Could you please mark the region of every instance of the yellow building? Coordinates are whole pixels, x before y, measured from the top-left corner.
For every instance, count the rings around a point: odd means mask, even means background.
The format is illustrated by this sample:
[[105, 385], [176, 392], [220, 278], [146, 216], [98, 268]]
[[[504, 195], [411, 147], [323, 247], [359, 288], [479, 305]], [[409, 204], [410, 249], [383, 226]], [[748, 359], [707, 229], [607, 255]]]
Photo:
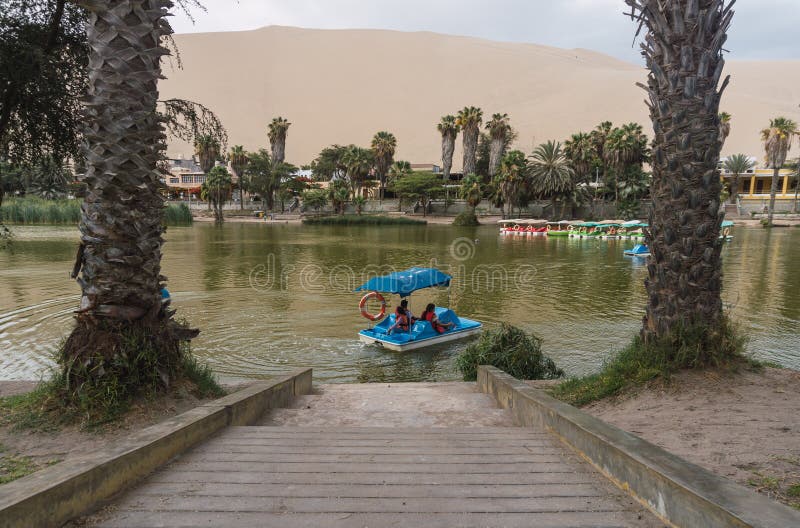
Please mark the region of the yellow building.
[[[742, 200], [749, 199], [756, 199], [760, 200], [769, 197], [773, 177], [774, 173], [773, 169], [761, 168], [754, 168], [739, 176], [739, 185], [738, 194]], [[779, 172], [779, 179], [776, 197], [785, 199], [794, 197], [795, 188], [797, 184], [794, 171], [789, 169], [781, 169]], [[730, 188], [733, 183], [734, 177], [733, 173], [726, 171], [723, 166], [721, 172], [723, 182]], [[750, 159], [755, 162], [755, 157]]]

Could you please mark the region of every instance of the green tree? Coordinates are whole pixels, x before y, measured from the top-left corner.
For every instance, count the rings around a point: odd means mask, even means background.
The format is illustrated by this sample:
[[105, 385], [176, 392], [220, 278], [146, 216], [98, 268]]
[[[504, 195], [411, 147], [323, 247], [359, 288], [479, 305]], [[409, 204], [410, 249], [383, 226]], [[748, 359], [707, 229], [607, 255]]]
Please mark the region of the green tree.
[[31, 182], [27, 192], [48, 200], [63, 198], [67, 192], [68, 185], [72, 179], [72, 174], [64, 166], [62, 162], [50, 156], [46, 156], [40, 160], [32, 170]]
[[720, 112], [718, 116], [719, 122], [719, 130], [720, 140], [723, 146], [729, 135], [731, 130], [731, 115], [726, 112]]
[[352, 203], [355, 209], [357, 215], [361, 215], [363, 210], [366, 205], [367, 201], [363, 196], [356, 196], [352, 199]]
[[636, 123], [629, 123], [618, 128], [614, 128], [607, 137], [603, 150], [606, 163], [611, 167], [613, 175], [614, 201], [616, 205], [619, 199], [619, 183], [631, 166], [640, 166], [648, 160], [649, 153], [647, 136], [643, 132], [642, 126]]
[[575, 173], [564, 155], [560, 142], [549, 141], [536, 147], [531, 157], [530, 166], [532, 181], [532, 186], [536, 194], [543, 198], [550, 198], [552, 206], [553, 216], [556, 217], [557, 213], [556, 203], [557, 199], [571, 192], [574, 185], [573, 177]]
[[326, 206], [328, 202], [328, 195], [326, 190], [316, 188], [312, 188], [305, 191], [302, 196], [303, 198], [303, 203], [306, 208], [312, 208], [318, 213], [320, 209]]
[[474, 213], [475, 210], [480, 203], [483, 197], [483, 188], [482, 179], [475, 174], [468, 174], [463, 178], [459, 193], [460, 198], [464, 200]]
[[442, 117], [440, 123], [436, 126], [441, 135], [442, 158], [443, 168], [443, 177], [445, 181], [449, 180], [451, 171], [456, 139], [460, 130], [460, 126], [457, 121], [456, 117], [452, 115], [447, 115]]
[[287, 138], [288, 128], [292, 124], [282, 117], [275, 117], [268, 126], [268, 136], [271, 147], [271, 158], [277, 163], [284, 162], [285, 158], [286, 138]]
[[347, 203], [350, 197], [350, 188], [346, 180], [333, 180], [328, 188], [328, 198], [330, 201], [336, 214], [344, 214]]
[[[526, 195], [528, 191], [529, 169], [526, 157], [524, 153], [518, 150], [514, 150], [507, 153], [501, 160], [498, 171], [495, 177], [500, 194], [501, 193], [503, 202], [507, 205], [509, 209], [508, 213], [513, 215], [513, 206], [520, 208], [526, 201]], [[505, 219], [505, 212], [503, 216]]]
[[216, 221], [219, 222], [224, 222], [223, 211], [223, 207], [226, 200], [230, 198], [232, 180], [228, 170], [222, 166], [215, 166], [208, 173], [205, 183], [209, 201], [212, 205]]
[[375, 160], [372, 151], [355, 145], [350, 145], [344, 153], [342, 160], [346, 168], [346, 173], [350, 182], [354, 196], [360, 195], [366, 180], [374, 166]]
[[257, 152], [248, 154], [248, 161], [245, 171], [248, 182], [248, 186], [251, 192], [259, 195], [263, 202], [265, 209], [273, 211], [275, 203], [275, 194], [280, 186], [282, 173], [275, 170], [276, 164], [274, 164], [268, 151], [262, 148]]
[[[172, 32], [166, 18], [173, 3], [166, 0], [120, 1], [81, 0], [81, 5], [90, 12], [87, 30], [89, 52], [88, 96], [82, 118], [85, 124], [87, 193], [83, 204], [80, 224], [81, 244], [73, 274], [82, 289], [81, 305], [76, 317], [76, 326], [62, 347], [58, 359], [68, 398], [73, 401], [84, 401], [84, 396], [108, 381], [111, 371], [119, 373], [114, 388], [117, 398], [122, 391], [141, 389], [145, 384], [168, 383], [182, 374], [184, 351], [180, 344], [199, 333], [173, 320], [174, 311], [162, 302], [161, 290], [164, 285], [161, 267], [163, 236], [164, 201], [157, 163], [163, 154], [163, 117], [156, 112], [158, 81], [162, 77], [161, 58], [169, 52], [159, 45]], [[149, 356], [155, 362], [146, 364], [140, 358], [148, 351], [158, 352]]]
[[486, 129], [488, 130], [490, 139], [490, 147], [488, 171], [489, 178], [493, 178], [499, 168], [507, 147], [507, 137], [511, 131], [508, 114], [503, 114], [495, 113], [490, 121], [486, 122]]
[[476, 155], [482, 120], [482, 109], [475, 107], [464, 107], [457, 115], [456, 123], [462, 132], [463, 144], [463, 174], [467, 174], [476, 173], [476, 163], [477, 159]]
[[329, 181], [335, 178], [340, 178], [346, 176], [346, 166], [344, 163], [344, 157], [348, 147], [337, 145], [333, 145], [323, 149], [315, 160], [312, 162], [311, 167], [315, 181]]
[[380, 182], [379, 197], [381, 202], [384, 197], [384, 193], [388, 172], [394, 160], [394, 156], [397, 144], [397, 141], [394, 135], [385, 131], [380, 131], [373, 137], [371, 145], [376, 172]]
[[0, 4], [0, 158], [20, 163], [34, 163], [39, 159], [50, 156], [56, 159], [76, 158], [80, 157], [81, 99], [86, 88], [88, 48], [86, 38], [86, 12], [74, 2], [63, 0], [3, 0]]
[[731, 203], [737, 203], [740, 175], [745, 174], [755, 167], [755, 162], [750, 159], [746, 154], [734, 154], [726, 159], [724, 163], [725, 170], [733, 175], [733, 179], [731, 185]]
[[241, 145], [235, 145], [230, 151], [228, 157], [233, 173], [237, 179], [240, 192], [240, 209], [244, 210], [244, 194], [248, 189], [248, 185], [247, 178], [245, 173], [248, 161], [248, 154]]
[[790, 119], [782, 117], [778, 117], [770, 120], [770, 126], [761, 131], [761, 135], [765, 150], [767, 167], [773, 169], [773, 176], [770, 191], [770, 199], [768, 209], [767, 227], [771, 227], [773, 222], [774, 208], [776, 195], [780, 178], [780, 171], [786, 160], [791, 144], [793, 137], [799, 133], [796, 123]]
[[396, 181], [394, 190], [402, 200], [410, 201], [415, 199], [418, 200], [423, 209], [423, 215], [426, 216], [427, 212], [427, 207], [430, 200], [440, 195], [443, 190], [443, 183], [438, 175], [428, 172], [416, 172]]
[[663, 344], [668, 353], [666, 361], [687, 361], [674, 355], [687, 347], [694, 351], [690, 360], [695, 364], [704, 364], [725, 348], [730, 353], [730, 346], [725, 344], [725, 320], [722, 313], [721, 288], [721, 244], [718, 238], [722, 216], [719, 201], [721, 186], [717, 165], [722, 144], [718, 117], [721, 92], [718, 88], [724, 66], [723, 49], [732, 15], [726, 0], [691, 2], [684, 0], [667, 0], [643, 3], [638, 0], [625, 0], [636, 20], [646, 31], [642, 52], [649, 70], [647, 86], [650, 113], [655, 133], [652, 158], [652, 205], [646, 239], [652, 255], [648, 260], [648, 277], [645, 281], [648, 303], [641, 333], [642, 341], [648, 345]]
[[[221, 151], [221, 145], [219, 140], [211, 134], [205, 134], [196, 137], [194, 142], [195, 150], [195, 154], [198, 158], [200, 167], [203, 173], [207, 175], [214, 166], [220, 155]], [[209, 211], [213, 208], [210, 200], [207, 201]]]

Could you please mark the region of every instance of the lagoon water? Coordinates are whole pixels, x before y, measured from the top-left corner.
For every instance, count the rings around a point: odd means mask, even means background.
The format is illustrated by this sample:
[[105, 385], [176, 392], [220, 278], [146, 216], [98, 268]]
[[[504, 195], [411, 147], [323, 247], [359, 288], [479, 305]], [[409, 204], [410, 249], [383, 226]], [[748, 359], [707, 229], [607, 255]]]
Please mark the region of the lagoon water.
[[[644, 261], [623, 257], [622, 250], [633, 245], [631, 241], [613, 241], [509, 237], [501, 237], [494, 226], [467, 228], [433, 225], [425, 227], [341, 227], [228, 223], [221, 227], [205, 224], [168, 230], [163, 265], [174, 304], [181, 316], [202, 330], [192, 349], [225, 379], [258, 378], [298, 367], [313, 366], [315, 380], [336, 382], [459, 380], [453, 359], [466, 345], [462, 342], [401, 354], [358, 343], [356, 332], [367, 325], [357, 307], [360, 295], [351, 290], [374, 274], [420, 265], [437, 267], [455, 276], [451, 289], [422, 290], [411, 297], [412, 312], [418, 314], [427, 302], [450, 305], [460, 314], [493, 325], [506, 321], [542, 336], [545, 351], [572, 376], [594, 372], [609, 354], [627, 343], [640, 327], [644, 304]], [[0, 253], [0, 379], [37, 379], [47, 370], [50, 353], [70, 330], [80, 288], [69, 278], [77, 243], [75, 227], [34, 227], [15, 226], [14, 253]], [[748, 351], [755, 357], [800, 370], [800, 229], [735, 228], [735, 239], [724, 247], [724, 300], [735, 320], [749, 336]]]

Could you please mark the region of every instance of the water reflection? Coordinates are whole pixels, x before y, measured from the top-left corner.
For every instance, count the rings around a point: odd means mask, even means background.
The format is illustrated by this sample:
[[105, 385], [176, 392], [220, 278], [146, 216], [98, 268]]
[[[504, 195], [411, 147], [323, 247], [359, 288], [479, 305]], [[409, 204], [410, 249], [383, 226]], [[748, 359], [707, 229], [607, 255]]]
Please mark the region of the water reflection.
[[[465, 345], [457, 342], [430, 350], [399, 354], [360, 344], [355, 333], [367, 324], [356, 308], [359, 295], [351, 290], [381, 268], [403, 269], [415, 265], [434, 265], [454, 275], [453, 288], [420, 291], [411, 298], [412, 311], [419, 313], [427, 302], [453, 306], [460, 314], [492, 324], [506, 321], [542, 335], [546, 351], [571, 374], [592, 373], [613, 350], [625, 345], [640, 327], [645, 299], [642, 282], [646, 273], [643, 260], [622, 257], [622, 250], [633, 245], [624, 241], [499, 237], [494, 227], [454, 228], [448, 226], [368, 228], [249, 224], [172, 228], [168, 231], [163, 266], [178, 313], [203, 330], [193, 349], [226, 378], [256, 378], [298, 367], [314, 366], [316, 379], [332, 381], [400, 381], [457, 379], [454, 358]], [[72, 312], [78, 300], [78, 287], [68, 278], [78, 234], [71, 228], [18, 228], [15, 253], [0, 256], [0, 379], [33, 378], [48, 364], [48, 354], [70, 329]], [[755, 356], [800, 368], [800, 282], [793, 273], [800, 258], [800, 230], [739, 229], [724, 250], [724, 300], [751, 339], [748, 346]]]

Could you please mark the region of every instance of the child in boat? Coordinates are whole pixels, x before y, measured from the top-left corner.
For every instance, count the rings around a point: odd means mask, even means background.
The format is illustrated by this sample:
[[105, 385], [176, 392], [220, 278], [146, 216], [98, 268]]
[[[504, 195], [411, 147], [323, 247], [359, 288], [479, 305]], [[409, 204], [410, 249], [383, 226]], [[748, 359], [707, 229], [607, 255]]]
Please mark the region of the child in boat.
[[410, 322], [411, 320], [410, 313], [402, 306], [402, 302], [400, 307], [398, 306], [395, 313], [396, 319], [395, 324], [390, 327], [387, 331], [387, 335], [398, 329], [405, 332], [408, 332], [410, 328]]
[[443, 323], [439, 321], [435, 313], [435, 303], [429, 303], [426, 307], [425, 311], [421, 314], [421, 319], [429, 322], [434, 330], [440, 334], [444, 332], [454, 326], [454, 323], [451, 322]]
[[409, 320], [410, 324], [412, 324], [418, 320], [417, 318], [413, 316], [413, 314], [408, 307], [408, 300], [406, 299], [402, 299], [400, 305], [397, 309], [402, 309], [405, 313]]

